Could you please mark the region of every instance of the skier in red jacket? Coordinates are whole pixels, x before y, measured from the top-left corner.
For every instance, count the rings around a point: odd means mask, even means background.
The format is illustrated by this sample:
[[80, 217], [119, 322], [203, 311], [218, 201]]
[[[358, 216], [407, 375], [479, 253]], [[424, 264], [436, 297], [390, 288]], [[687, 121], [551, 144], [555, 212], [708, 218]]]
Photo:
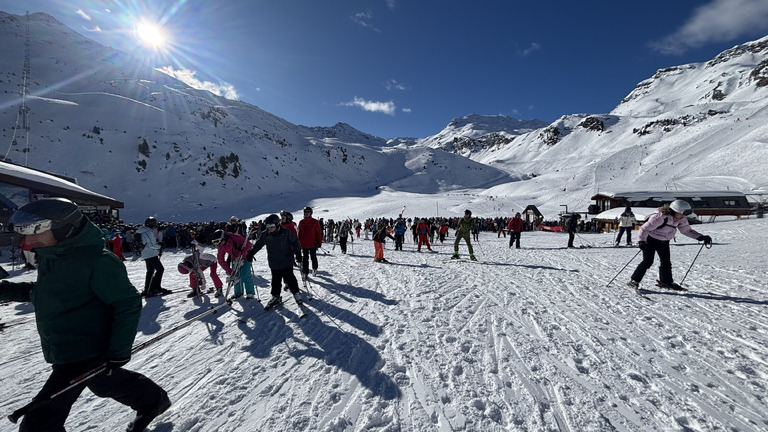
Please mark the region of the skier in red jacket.
[[304, 217], [299, 223], [298, 228], [298, 238], [302, 251], [302, 279], [306, 280], [309, 272], [309, 260], [311, 256], [313, 276], [317, 274], [318, 262], [316, 253], [322, 242], [322, 230], [319, 222], [312, 217], [313, 211], [311, 207], [305, 207], [303, 211]]

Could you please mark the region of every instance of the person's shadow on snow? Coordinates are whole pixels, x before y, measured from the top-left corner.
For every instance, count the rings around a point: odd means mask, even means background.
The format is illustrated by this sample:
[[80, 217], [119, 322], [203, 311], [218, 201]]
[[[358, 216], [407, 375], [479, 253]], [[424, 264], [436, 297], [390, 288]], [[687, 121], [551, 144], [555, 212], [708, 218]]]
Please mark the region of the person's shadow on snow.
[[345, 371], [356, 376], [359, 382], [374, 394], [388, 400], [400, 398], [402, 394], [395, 381], [380, 370], [384, 362], [376, 349], [363, 339], [353, 333], [345, 332], [335, 326], [326, 325], [318, 316], [311, 315], [297, 321], [304, 334], [312, 340], [314, 344], [306, 344], [307, 348], [291, 352], [291, 355], [297, 358], [308, 356], [324, 361], [328, 365], [336, 366]]

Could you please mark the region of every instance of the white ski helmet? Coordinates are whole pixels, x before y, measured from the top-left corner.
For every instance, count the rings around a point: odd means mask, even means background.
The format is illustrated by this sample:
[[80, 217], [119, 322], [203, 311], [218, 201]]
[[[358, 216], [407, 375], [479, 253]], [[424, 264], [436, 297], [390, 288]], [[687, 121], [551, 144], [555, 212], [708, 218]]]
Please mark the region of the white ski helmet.
[[682, 214], [686, 216], [692, 214], [692, 209], [691, 205], [687, 202], [683, 200], [677, 199], [670, 204], [670, 209], [677, 213]]

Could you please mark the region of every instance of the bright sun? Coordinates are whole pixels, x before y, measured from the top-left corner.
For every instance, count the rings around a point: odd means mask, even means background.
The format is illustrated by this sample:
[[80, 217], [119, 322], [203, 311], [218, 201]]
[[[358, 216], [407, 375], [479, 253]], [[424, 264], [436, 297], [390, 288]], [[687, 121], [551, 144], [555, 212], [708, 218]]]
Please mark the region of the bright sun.
[[139, 42], [144, 46], [155, 49], [160, 49], [166, 44], [166, 37], [161, 26], [144, 20], [142, 20], [137, 25], [135, 29], [135, 34]]

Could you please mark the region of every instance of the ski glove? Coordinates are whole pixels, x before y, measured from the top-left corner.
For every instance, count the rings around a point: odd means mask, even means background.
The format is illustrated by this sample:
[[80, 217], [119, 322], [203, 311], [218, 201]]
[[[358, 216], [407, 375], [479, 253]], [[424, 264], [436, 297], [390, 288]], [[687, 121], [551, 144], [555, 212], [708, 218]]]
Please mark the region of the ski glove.
[[256, 253], [255, 250], [252, 249], [247, 252], [246, 259], [247, 262], [252, 262], [255, 254]]
[[644, 241], [640, 241], [638, 242], [638, 246], [641, 250], [645, 250], [647, 246], [647, 243]]
[[112, 376], [113, 371], [120, 368], [129, 362], [131, 358], [130, 357], [123, 359], [111, 359], [107, 361], [105, 372], [107, 376]]
[[706, 235], [702, 235], [697, 238], [697, 241], [703, 241], [705, 246], [708, 246], [712, 244], [712, 240], [710, 236]]

